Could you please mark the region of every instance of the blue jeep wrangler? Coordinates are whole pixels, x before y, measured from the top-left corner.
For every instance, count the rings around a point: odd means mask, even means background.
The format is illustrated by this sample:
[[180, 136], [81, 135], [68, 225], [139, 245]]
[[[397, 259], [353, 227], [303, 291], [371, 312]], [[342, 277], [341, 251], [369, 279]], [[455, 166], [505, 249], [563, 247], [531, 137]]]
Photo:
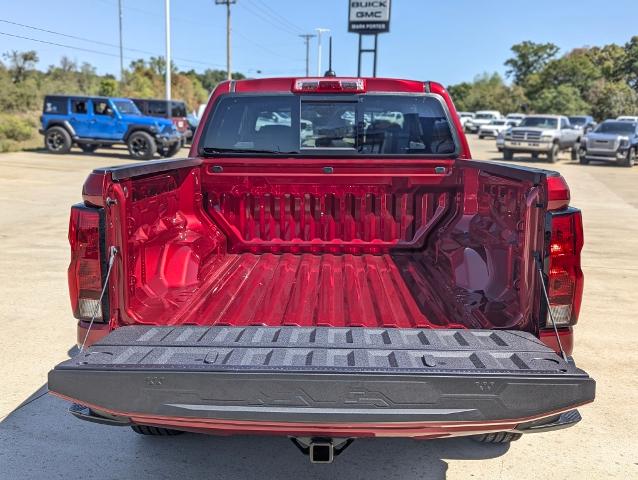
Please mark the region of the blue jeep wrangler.
[[182, 137], [169, 119], [143, 116], [131, 99], [59, 95], [45, 96], [40, 133], [44, 135], [45, 146], [49, 152], [59, 154], [68, 153], [75, 143], [83, 152], [93, 152], [99, 147], [104, 147], [116, 144], [126, 144], [131, 156], [139, 160], [152, 159], [156, 153], [163, 157], [171, 157], [178, 152], [182, 144]]

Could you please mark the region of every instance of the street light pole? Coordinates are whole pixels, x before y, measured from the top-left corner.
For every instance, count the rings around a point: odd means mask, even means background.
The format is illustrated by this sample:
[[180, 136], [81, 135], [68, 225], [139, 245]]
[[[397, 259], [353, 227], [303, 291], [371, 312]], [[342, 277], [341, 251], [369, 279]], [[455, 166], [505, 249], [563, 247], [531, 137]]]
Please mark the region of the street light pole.
[[321, 28], [316, 28], [318, 41], [317, 52], [317, 76], [321, 76], [322, 75], [321, 70], [322, 50], [322, 46], [321, 42], [322, 34], [330, 31], [329, 29]]
[[171, 113], [168, 109], [171, 98], [171, 55], [170, 32], [170, 0], [165, 0], [165, 32], [166, 36], [165, 71], [165, 90], [167, 105], [167, 112]]
[[299, 37], [303, 38], [305, 42], [306, 53], [305, 62], [305, 76], [308, 77], [309, 75], [309, 61], [310, 39], [315, 37], [317, 35], [309, 34], [302, 34], [304, 35], [299, 35]]
[[124, 82], [124, 76], [123, 55], [123, 45], [122, 22], [123, 17], [122, 10], [122, 0], [118, 0], [119, 26], [119, 44], [120, 66], [120, 82]]
[[231, 4], [235, 4], [237, 0], [214, 0], [217, 5], [226, 5], [226, 43], [227, 71], [227, 80], [232, 80], [231, 54]]
[[166, 51], [165, 58], [166, 62], [165, 69], [165, 86], [167, 106], [167, 112], [170, 117], [170, 107], [169, 109], [171, 98], [171, 54], [170, 31], [170, 0], [165, 0], [165, 22], [166, 44]]

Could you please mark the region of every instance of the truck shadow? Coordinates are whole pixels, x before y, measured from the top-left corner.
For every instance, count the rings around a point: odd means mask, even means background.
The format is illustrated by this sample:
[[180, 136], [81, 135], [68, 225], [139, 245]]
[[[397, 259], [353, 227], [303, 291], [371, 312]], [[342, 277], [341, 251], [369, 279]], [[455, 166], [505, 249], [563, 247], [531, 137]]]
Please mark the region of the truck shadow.
[[332, 465], [313, 465], [284, 437], [222, 437], [188, 434], [172, 437], [145, 437], [136, 434], [126, 427], [109, 427], [80, 421], [67, 414], [68, 403], [46, 393], [46, 383], [0, 422], [0, 455], [3, 459], [2, 478], [99, 478], [103, 479], [160, 478], [280, 479], [347, 478], [385, 479], [389, 478], [412, 479], [446, 479], [449, 459], [481, 460], [499, 457], [507, 452], [508, 446], [478, 444], [468, 439], [448, 439], [425, 441], [402, 439], [363, 439], [355, 441]]
[[[110, 148], [102, 148], [90, 153], [85, 153], [77, 148], [73, 148], [69, 153], [63, 156], [68, 156], [92, 158], [101, 158], [108, 159], [127, 160], [136, 163], [140, 161], [131, 157], [126, 147], [115, 146]], [[49, 157], [52, 159], [60, 158], [60, 155], [50, 153], [45, 149], [40, 147], [38, 148], [28, 149], [24, 150], [31, 153]], [[173, 158], [187, 158], [190, 146], [187, 146], [179, 151], [177, 155]], [[160, 156], [156, 154], [154, 160], [161, 160]]]

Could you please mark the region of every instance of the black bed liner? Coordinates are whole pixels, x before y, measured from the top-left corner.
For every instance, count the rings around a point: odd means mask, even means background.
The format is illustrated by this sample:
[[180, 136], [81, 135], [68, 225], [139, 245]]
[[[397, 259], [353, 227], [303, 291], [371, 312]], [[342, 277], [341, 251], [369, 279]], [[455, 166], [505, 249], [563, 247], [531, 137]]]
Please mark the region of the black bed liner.
[[531, 334], [517, 331], [306, 327], [197, 327], [193, 326], [165, 327], [132, 326], [118, 329], [87, 350], [56, 367], [49, 375], [49, 389], [70, 398], [111, 411], [163, 416], [247, 420], [334, 422], [351, 421], [372, 422], [523, 419], [576, 406], [594, 400], [595, 383], [586, 373], [565, 361]]

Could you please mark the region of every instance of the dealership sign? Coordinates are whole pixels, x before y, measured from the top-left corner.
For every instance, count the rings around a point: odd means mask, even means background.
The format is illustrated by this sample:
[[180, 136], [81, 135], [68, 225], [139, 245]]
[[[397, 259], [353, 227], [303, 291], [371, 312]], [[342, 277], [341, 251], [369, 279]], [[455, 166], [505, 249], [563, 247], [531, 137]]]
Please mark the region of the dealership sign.
[[361, 34], [375, 34], [389, 31], [390, 11], [390, 0], [349, 0], [349, 22], [348, 31]]

